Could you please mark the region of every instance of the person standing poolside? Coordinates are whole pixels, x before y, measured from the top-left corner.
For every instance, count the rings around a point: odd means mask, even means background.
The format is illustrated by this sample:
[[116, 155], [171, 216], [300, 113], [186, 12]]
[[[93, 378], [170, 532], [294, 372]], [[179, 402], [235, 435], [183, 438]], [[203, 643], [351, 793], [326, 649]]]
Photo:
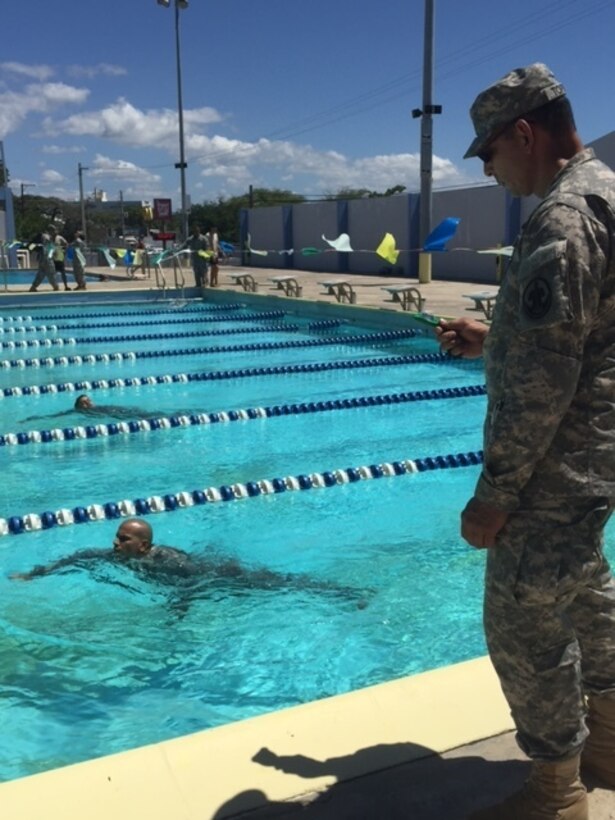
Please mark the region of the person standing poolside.
[[136, 274], [138, 270], [141, 270], [141, 274], [140, 278], [145, 278], [146, 274], [146, 254], [145, 245], [142, 237], [140, 237], [137, 242], [136, 247], [134, 250], [133, 259], [128, 272], [129, 278], [136, 278]]
[[193, 269], [196, 287], [202, 287], [207, 285], [207, 278], [208, 256], [203, 254], [211, 249], [207, 235], [202, 234], [199, 226], [195, 224], [192, 235], [187, 238], [182, 247], [191, 250], [191, 262]]
[[[68, 291], [72, 289], [68, 285], [65, 267], [65, 252], [68, 245], [67, 240], [57, 232], [53, 231], [52, 233], [54, 246], [53, 253], [53, 261], [56, 273], [60, 274], [64, 285], [64, 289]], [[53, 230], [50, 227], [50, 232]]]
[[209, 260], [210, 264], [210, 286], [215, 288], [218, 284], [219, 263], [221, 251], [219, 242], [218, 229], [212, 226], [206, 235], [207, 236], [209, 248], [212, 253]]
[[73, 256], [72, 259], [72, 269], [74, 277], [77, 283], [76, 290], [86, 290], [85, 273], [85, 266], [86, 262], [85, 255], [85, 243], [81, 232], [77, 230], [72, 245]]
[[615, 174], [582, 145], [564, 89], [544, 63], [516, 69], [477, 96], [470, 113], [477, 134], [465, 156], [481, 158], [485, 172], [515, 196], [536, 195], [542, 199], [523, 227], [497, 297], [491, 327], [465, 319], [442, 321], [437, 331], [443, 351], [470, 359], [484, 353], [488, 397], [483, 468], [474, 494], [461, 515], [461, 534], [471, 546], [487, 549], [484, 621], [489, 652], [514, 718], [519, 745], [532, 760], [531, 775], [522, 790], [498, 805], [470, 815], [475, 820], [587, 820], [587, 798], [579, 767], [615, 789], [615, 584], [602, 550], [604, 527], [613, 510], [615, 495], [615, 284]]
[[30, 288], [28, 292], [36, 292], [39, 286], [46, 277], [49, 283], [55, 291], [59, 290], [57, 283], [55, 266], [53, 259], [54, 245], [52, 239], [52, 234], [48, 232], [43, 232], [40, 237], [40, 244], [37, 249], [38, 255], [38, 265], [37, 272]]

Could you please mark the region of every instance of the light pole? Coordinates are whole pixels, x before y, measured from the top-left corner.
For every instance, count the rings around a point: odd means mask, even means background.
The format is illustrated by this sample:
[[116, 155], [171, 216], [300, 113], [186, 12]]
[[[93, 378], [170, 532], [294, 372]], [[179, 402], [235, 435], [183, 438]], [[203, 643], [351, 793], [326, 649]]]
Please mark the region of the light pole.
[[[189, 235], [185, 172], [187, 165], [185, 157], [182, 91], [180, 35], [179, 16], [180, 9], [186, 9], [189, 5], [188, 0], [173, 0], [175, 15], [175, 36], [178, 112], [180, 161], [174, 165], [180, 172], [182, 238], [186, 239]], [[169, 7], [172, 0], [156, 0], [159, 5]]]
[[[434, 34], [434, 12], [435, 0], [425, 0], [424, 43], [423, 78], [423, 107], [412, 111], [413, 118], [421, 118], [421, 184], [419, 205], [420, 209], [420, 234], [419, 239], [422, 246], [431, 231], [432, 209], [432, 193], [433, 139], [432, 115], [442, 113], [442, 106], [432, 104], [433, 90]], [[422, 252], [419, 256], [419, 282], [428, 284], [431, 280], [431, 254]]]
[[83, 187], [83, 171], [90, 169], [80, 164], [82, 163], [78, 163], [79, 190], [81, 217], [81, 228], [85, 244], [87, 245], [87, 228], [85, 208], [85, 203]]

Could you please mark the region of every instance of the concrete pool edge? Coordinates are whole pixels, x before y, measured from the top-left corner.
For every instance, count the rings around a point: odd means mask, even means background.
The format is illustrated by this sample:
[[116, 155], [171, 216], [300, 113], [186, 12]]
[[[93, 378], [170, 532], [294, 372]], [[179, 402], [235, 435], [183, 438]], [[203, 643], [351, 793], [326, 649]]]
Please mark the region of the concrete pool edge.
[[513, 726], [493, 668], [486, 657], [469, 661], [170, 740], [1, 784], [0, 800], [6, 820], [38, 820], [43, 806], [46, 820], [101, 820], [146, 817], [150, 820], [199, 820], [228, 818], [275, 803], [305, 804], [332, 786], [506, 732]]
[[0, 293], [0, 309], [20, 308], [25, 310], [35, 307], [60, 308], [69, 306], [82, 308], [133, 302], [161, 308], [166, 304], [184, 300], [188, 303], [202, 301], [208, 304], [220, 305], [241, 303], [244, 307], [266, 309], [281, 309], [291, 315], [295, 313], [310, 319], [336, 319], [375, 328], [400, 329], [410, 327], [425, 333], [425, 327], [413, 319], [412, 312], [396, 310], [395, 307], [350, 305], [305, 298], [290, 298], [274, 293], [249, 293], [221, 288], [186, 288], [182, 291], [169, 288], [164, 299], [160, 297], [160, 292], [153, 289], [149, 290], [108, 289], [104, 292], [96, 291], [66, 293], [62, 291], [37, 293], [17, 292]]

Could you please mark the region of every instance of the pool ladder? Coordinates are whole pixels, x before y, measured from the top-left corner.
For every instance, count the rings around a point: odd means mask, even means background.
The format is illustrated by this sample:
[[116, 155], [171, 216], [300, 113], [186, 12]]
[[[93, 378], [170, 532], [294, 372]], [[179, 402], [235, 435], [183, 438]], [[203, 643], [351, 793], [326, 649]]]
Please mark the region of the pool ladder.
[[[173, 262], [174, 289], [180, 292], [180, 298], [172, 301], [186, 305], [185, 288], [185, 278], [179, 255], [172, 256]], [[165, 275], [159, 260], [154, 266], [155, 278], [155, 284], [157, 293], [154, 301], [166, 300], [168, 287]]]

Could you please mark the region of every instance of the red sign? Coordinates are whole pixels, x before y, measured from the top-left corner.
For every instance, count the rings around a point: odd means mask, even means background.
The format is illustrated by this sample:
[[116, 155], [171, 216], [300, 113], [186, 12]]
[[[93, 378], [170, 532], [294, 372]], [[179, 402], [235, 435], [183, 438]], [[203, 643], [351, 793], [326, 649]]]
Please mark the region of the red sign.
[[169, 220], [172, 216], [172, 203], [171, 199], [154, 199], [153, 202], [154, 218], [157, 220]]

